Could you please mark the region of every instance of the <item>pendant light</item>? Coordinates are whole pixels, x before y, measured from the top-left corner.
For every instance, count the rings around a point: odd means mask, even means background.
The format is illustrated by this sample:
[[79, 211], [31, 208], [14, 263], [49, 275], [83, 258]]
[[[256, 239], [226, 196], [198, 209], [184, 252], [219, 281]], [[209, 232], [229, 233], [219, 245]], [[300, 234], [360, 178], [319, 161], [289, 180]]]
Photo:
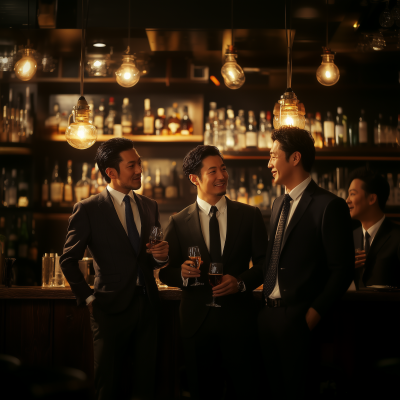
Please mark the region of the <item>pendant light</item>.
[[221, 71], [226, 86], [231, 89], [239, 89], [245, 82], [245, 76], [242, 68], [236, 63], [237, 54], [236, 50], [234, 46], [234, 40], [233, 17], [233, 0], [231, 0], [231, 45], [228, 45], [225, 55], [225, 63], [222, 68]]
[[[27, 45], [22, 51], [22, 58], [15, 64], [14, 69], [17, 78], [23, 81], [27, 81], [31, 79], [35, 74], [37, 70], [37, 62], [34, 57], [36, 51], [30, 48], [30, 42], [29, 37], [27, 41]], [[30, 20], [29, 11], [29, 0], [28, 1], [28, 38], [30, 33], [29, 26]]]
[[131, 0], [128, 0], [129, 7], [128, 8], [128, 46], [126, 51], [122, 58], [122, 63], [119, 69], [115, 72], [116, 78], [117, 83], [123, 87], [131, 87], [135, 85], [139, 81], [140, 77], [140, 72], [136, 65], [135, 60], [135, 56], [130, 54], [130, 4]]
[[332, 52], [328, 47], [328, 0], [326, 0], [326, 47], [323, 47], [322, 62], [317, 70], [316, 75], [317, 79], [322, 85], [327, 86], [331, 86], [337, 83], [340, 77], [339, 69], [334, 62], [335, 52]]
[[[92, 146], [97, 141], [97, 130], [95, 126], [90, 123], [90, 109], [86, 100], [83, 95], [84, 81], [84, 59], [85, 37], [85, 29], [83, 24], [84, 18], [84, 0], [82, 0], [82, 23], [81, 46], [81, 65], [80, 97], [78, 100], [77, 105], [73, 107], [72, 113], [70, 115], [68, 121], [68, 126], [65, 133], [66, 141], [73, 147], [79, 149], [86, 149]], [[86, 25], [88, 14], [89, 0], [87, 0]], [[72, 117], [74, 122], [70, 123]]]
[[297, 98], [291, 87], [292, 73], [292, 44], [291, 25], [290, 28], [290, 33], [288, 38], [286, 19], [287, 19], [286, 4], [286, 0], [285, 1], [285, 28], [287, 47], [287, 88], [285, 92], [277, 103], [275, 103], [273, 114], [274, 114], [273, 124], [275, 129], [278, 129], [283, 126], [291, 126], [303, 129], [305, 126], [305, 107]]

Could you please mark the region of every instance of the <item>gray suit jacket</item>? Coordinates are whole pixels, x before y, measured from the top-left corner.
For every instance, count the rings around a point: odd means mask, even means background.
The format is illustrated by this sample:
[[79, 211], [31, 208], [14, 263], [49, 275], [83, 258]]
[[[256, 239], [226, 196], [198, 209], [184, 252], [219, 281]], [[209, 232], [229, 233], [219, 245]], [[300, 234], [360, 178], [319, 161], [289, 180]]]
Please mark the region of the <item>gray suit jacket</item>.
[[[146, 291], [151, 303], [157, 308], [159, 302], [158, 291], [153, 274], [154, 267], [158, 266], [151, 254], [146, 254], [146, 247], [152, 226], [160, 226], [159, 219], [158, 205], [155, 201], [143, 196], [135, 194], [135, 199], [139, 210], [141, 221], [141, 235], [140, 252], [136, 256], [128, 237], [119, 219], [109, 192], [105, 189], [99, 194], [75, 204], [72, 215], [69, 219], [69, 226], [63, 253], [60, 259], [61, 267], [77, 299], [78, 305], [85, 305], [86, 299], [93, 293], [100, 307], [107, 313], [117, 313], [123, 311], [130, 303], [136, 287], [136, 278], [140, 267], [145, 280]], [[87, 245], [94, 259], [95, 279], [94, 292], [85, 281], [79, 269], [78, 261], [82, 259]]]

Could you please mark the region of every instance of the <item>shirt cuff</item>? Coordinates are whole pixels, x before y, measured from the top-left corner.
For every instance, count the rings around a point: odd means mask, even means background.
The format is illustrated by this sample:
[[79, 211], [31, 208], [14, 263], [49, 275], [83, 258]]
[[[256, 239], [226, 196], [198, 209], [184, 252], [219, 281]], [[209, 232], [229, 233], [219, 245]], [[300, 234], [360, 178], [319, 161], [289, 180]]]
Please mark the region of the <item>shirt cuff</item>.
[[246, 287], [243, 281], [243, 290], [242, 288], [241, 292], [245, 292], [246, 291]]
[[169, 260], [169, 256], [167, 256], [167, 260], [163, 261], [157, 260], [153, 255], [154, 260], [158, 263], [160, 264], [164, 264], [168, 262]]
[[188, 282], [189, 278], [183, 278], [182, 275], [181, 275], [183, 283], [183, 286], [186, 287], [188, 286]]
[[86, 305], [88, 305], [95, 300], [95, 296], [94, 295], [90, 295], [86, 300]]

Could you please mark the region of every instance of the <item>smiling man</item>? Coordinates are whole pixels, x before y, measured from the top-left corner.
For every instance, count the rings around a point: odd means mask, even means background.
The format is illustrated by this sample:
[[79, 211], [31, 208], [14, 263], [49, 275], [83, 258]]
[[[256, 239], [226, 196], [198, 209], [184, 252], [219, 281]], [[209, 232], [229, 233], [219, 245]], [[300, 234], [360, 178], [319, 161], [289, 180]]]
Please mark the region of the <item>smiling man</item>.
[[356, 257], [355, 283], [357, 288], [375, 285], [400, 287], [400, 227], [385, 217], [384, 211], [390, 192], [390, 188], [386, 179], [377, 173], [365, 168], [359, 168], [350, 175], [349, 195], [347, 199], [347, 203], [350, 210], [351, 218], [361, 221], [361, 227], [355, 230], [353, 235], [355, 247], [361, 250]]
[[[122, 399], [152, 399], [155, 385], [155, 366], [156, 362], [158, 291], [153, 274], [153, 270], [161, 267], [168, 261], [168, 242], [162, 242], [150, 249], [148, 242], [152, 226], [160, 226], [158, 206], [154, 200], [138, 195], [133, 192], [141, 187], [142, 166], [140, 157], [131, 140], [124, 138], [112, 138], [98, 147], [95, 161], [108, 184], [107, 188], [99, 194], [75, 204], [72, 215], [69, 220], [68, 232], [61, 261], [61, 267], [77, 299], [78, 305], [85, 306], [89, 309], [93, 334], [95, 399]], [[78, 265], [84, 254], [87, 246], [94, 257], [95, 278], [94, 291], [86, 283]], [[127, 392], [121, 392], [121, 388], [127, 388], [126, 382], [120, 382], [127, 359], [133, 367], [131, 385]]]
[[[197, 187], [197, 201], [171, 218], [165, 235], [170, 247], [170, 260], [168, 266], [160, 271], [160, 280], [168, 285], [182, 288], [182, 298], [180, 308], [181, 333], [183, 340], [187, 372], [192, 399], [221, 399], [226, 389], [225, 399], [258, 399], [257, 384], [261, 381], [256, 378], [259, 371], [257, 364], [258, 354], [256, 328], [256, 311], [252, 291], [262, 282], [262, 267], [264, 263], [267, 239], [266, 230], [260, 209], [232, 201], [225, 197], [228, 181], [228, 175], [223, 157], [216, 147], [201, 145], [189, 152], [184, 159], [183, 166], [184, 173], [191, 183]], [[223, 263], [223, 272], [222, 283], [212, 289], [208, 277], [210, 262]], [[194, 262], [188, 259], [188, 247], [198, 246], [201, 254], [202, 264], [198, 271], [194, 266]], [[208, 307], [213, 295], [217, 302], [221, 307]], [[202, 285], [193, 286], [196, 277]], [[249, 261], [252, 260], [254, 267], [249, 269]]]
[[286, 187], [286, 193], [275, 200], [272, 209], [270, 224], [269, 240], [264, 271], [264, 283], [263, 290], [265, 305], [258, 317], [259, 333], [263, 356], [272, 393], [272, 398], [289, 399], [301, 399], [305, 397], [308, 374], [310, 345], [312, 338], [311, 333], [321, 318], [336, 300], [345, 293], [352, 280], [355, 258], [350, 215], [344, 200], [320, 188], [310, 177], [310, 172], [315, 159], [315, 151], [314, 142], [309, 132], [302, 129], [286, 126], [272, 132], [273, 145], [270, 152], [269, 166], [275, 183]]

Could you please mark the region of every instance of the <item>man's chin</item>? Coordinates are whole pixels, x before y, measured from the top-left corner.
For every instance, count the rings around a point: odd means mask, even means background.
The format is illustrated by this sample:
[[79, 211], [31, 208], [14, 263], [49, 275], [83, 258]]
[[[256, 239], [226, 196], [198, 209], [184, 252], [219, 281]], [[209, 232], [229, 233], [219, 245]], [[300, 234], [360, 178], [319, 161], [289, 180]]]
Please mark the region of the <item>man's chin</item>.
[[218, 196], [222, 196], [226, 195], [226, 188], [225, 190], [216, 194]]

